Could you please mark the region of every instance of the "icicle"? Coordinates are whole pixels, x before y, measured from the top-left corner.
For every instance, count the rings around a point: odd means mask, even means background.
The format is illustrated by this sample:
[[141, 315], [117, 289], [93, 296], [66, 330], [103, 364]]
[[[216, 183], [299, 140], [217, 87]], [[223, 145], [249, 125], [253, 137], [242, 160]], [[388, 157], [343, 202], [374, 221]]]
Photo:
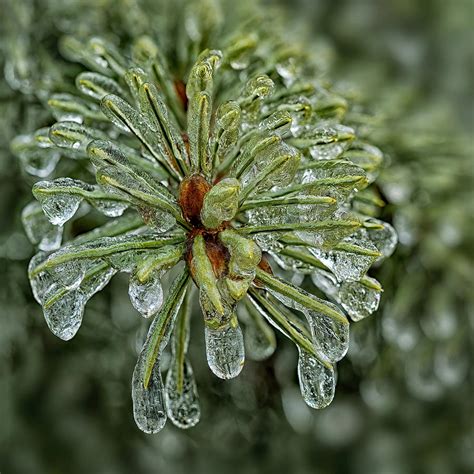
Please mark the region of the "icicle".
[[320, 249], [310, 247], [309, 251], [328, 268], [329, 268], [339, 281], [357, 281], [361, 279], [380, 255], [378, 250], [367, 237], [364, 236], [364, 228], [351, 236], [345, 238], [332, 250], [326, 252]]

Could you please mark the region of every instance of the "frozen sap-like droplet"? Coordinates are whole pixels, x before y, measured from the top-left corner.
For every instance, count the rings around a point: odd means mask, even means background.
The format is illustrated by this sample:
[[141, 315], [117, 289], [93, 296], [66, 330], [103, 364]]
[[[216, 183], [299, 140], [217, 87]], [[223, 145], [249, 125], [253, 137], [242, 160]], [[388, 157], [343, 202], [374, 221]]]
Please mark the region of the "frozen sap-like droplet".
[[206, 326], [205, 330], [206, 350], [208, 364], [213, 373], [220, 378], [225, 379], [229, 379], [238, 376], [242, 369], [244, 364], [245, 356], [244, 344], [242, 332], [239, 326], [233, 327], [231, 324], [223, 328], [213, 329]]
[[145, 357], [141, 354], [135, 367], [132, 379], [132, 394], [134, 418], [137, 425], [144, 432], [150, 434], [159, 432], [165, 425], [167, 418], [165, 403], [165, 399], [164, 388], [161, 376], [160, 367], [158, 361], [154, 364], [148, 386], [144, 388]]
[[163, 288], [160, 280], [161, 278], [162, 272], [154, 272], [154, 274], [144, 282], [141, 282], [136, 275], [133, 275], [130, 280], [129, 287], [129, 295], [133, 305], [146, 319], [158, 311], [162, 305], [163, 301]]
[[166, 383], [166, 403], [168, 415], [174, 424], [180, 428], [185, 429], [195, 426], [199, 422], [200, 416], [200, 408], [196, 384], [191, 365], [187, 359], [182, 367], [181, 374], [177, 364], [172, 364], [167, 374]]
[[329, 405], [334, 397], [335, 385], [335, 375], [332, 367], [324, 365], [309, 353], [300, 349], [299, 351], [298, 370], [298, 374], [301, 393], [305, 401], [310, 407], [318, 409], [323, 408]]

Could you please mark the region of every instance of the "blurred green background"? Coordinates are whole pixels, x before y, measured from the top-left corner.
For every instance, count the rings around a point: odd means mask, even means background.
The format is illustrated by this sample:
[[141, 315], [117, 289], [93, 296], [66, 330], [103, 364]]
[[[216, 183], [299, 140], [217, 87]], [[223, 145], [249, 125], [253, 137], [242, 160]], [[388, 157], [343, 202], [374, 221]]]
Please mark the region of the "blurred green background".
[[339, 379], [334, 403], [322, 412], [311, 411], [301, 399], [296, 378], [294, 348], [281, 338], [276, 354], [264, 363], [248, 362], [239, 378], [225, 382], [214, 377], [206, 366], [201, 327], [195, 328], [190, 349], [202, 404], [202, 421], [190, 431], [180, 431], [169, 423], [158, 436], [146, 436], [136, 428], [131, 410], [130, 381], [137, 351], [137, 342], [145, 329], [129, 303], [126, 279], [121, 275], [89, 303], [80, 333], [68, 344], [51, 335], [31, 294], [25, 271], [33, 250], [23, 232], [20, 220], [21, 210], [31, 199], [32, 178], [22, 172], [9, 150], [9, 142], [16, 134], [32, 131], [48, 122], [47, 116], [34, 93], [34, 82], [47, 71], [47, 80], [55, 81], [55, 69], [62, 62], [57, 51], [57, 39], [65, 32], [91, 33], [124, 25], [133, 30], [134, 1], [63, 1], [1, 0], [0, 63], [5, 79], [0, 82], [0, 423], [0, 473], [204, 473], [224, 472], [255, 473], [466, 473], [474, 471], [474, 447], [472, 349], [474, 327], [472, 261], [474, 99], [472, 94], [474, 43], [474, 3], [470, 0], [304, 0], [281, 2], [289, 30], [322, 56], [328, 77], [345, 90], [351, 90], [362, 106], [380, 119], [368, 132], [388, 158], [379, 183], [387, 202], [384, 218], [393, 222], [401, 238], [396, 254], [375, 274], [386, 289], [379, 312], [367, 320], [354, 324], [349, 357], [339, 364]]

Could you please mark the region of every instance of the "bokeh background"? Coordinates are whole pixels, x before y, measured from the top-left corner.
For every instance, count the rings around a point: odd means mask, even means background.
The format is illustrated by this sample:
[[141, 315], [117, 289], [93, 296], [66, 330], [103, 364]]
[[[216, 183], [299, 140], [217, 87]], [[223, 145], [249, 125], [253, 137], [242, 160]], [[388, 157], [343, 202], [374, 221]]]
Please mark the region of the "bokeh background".
[[145, 329], [128, 301], [126, 279], [118, 277], [88, 304], [83, 327], [73, 340], [65, 344], [50, 333], [31, 294], [25, 271], [33, 250], [23, 231], [19, 214], [31, 198], [32, 178], [23, 172], [8, 148], [13, 137], [49, 123], [36, 89], [39, 78], [49, 84], [58, 80], [60, 70], [68, 67], [58, 54], [57, 41], [65, 33], [95, 34], [106, 29], [122, 29], [124, 35], [131, 34], [136, 23], [135, 0], [64, 0], [0, 0], [1, 21], [0, 32], [0, 385], [0, 470], [1, 474], [84, 473], [281, 473], [466, 473], [474, 471], [473, 340], [474, 329], [472, 259], [474, 98], [472, 93], [474, 49], [474, 3], [470, 0], [296, 0], [266, 3], [283, 8], [287, 29], [320, 57], [324, 72], [377, 118], [367, 132], [387, 156], [387, 164], [380, 178], [380, 190], [387, 201], [383, 216], [394, 224], [401, 240], [395, 255], [374, 273], [386, 289], [379, 312], [372, 317], [353, 325], [350, 356], [340, 363], [336, 397], [330, 408], [317, 412], [306, 407], [299, 394], [295, 371], [296, 353], [291, 344], [281, 339], [275, 356], [263, 363], [248, 362], [239, 378], [226, 382], [216, 379], [206, 367], [201, 327], [196, 327], [190, 350], [202, 404], [202, 421], [190, 431], [180, 431], [169, 423], [158, 436], [146, 436], [135, 427], [131, 410], [130, 381], [137, 351], [137, 341]]

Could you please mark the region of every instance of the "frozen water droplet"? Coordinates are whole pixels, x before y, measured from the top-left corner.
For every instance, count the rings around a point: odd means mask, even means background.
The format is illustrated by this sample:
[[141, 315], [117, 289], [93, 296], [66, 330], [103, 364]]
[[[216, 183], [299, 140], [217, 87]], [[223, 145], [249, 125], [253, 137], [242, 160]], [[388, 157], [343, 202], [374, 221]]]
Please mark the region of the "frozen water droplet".
[[[64, 263], [38, 273], [31, 278], [31, 285], [35, 299], [42, 305], [45, 318], [50, 329], [56, 336], [64, 340], [69, 340], [75, 335], [81, 324], [85, 305], [90, 297], [100, 290], [109, 282], [115, 271], [99, 263], [100, 264], [85, 260]], [[32, 258], [29, 269], [30, 273], [40, 264], [48, 259], [47, 254], [41, 252]]]
[[[316, 248], [309, 248], [310, 252], [329, 268], [336, 277], [338, 281], [358, 281], [363, 277], [377, 258], [376, 256], [359, 254], [348, 250], [334, 250], [326, 251]], [[355, 245], [376, 253], [378, 249], [374, 246], [370, 240], [366, 238], [359, 232], [342, 240], [341, 244]]]
[[[336, 362], [342, 359], [347, 353], [349, 345], [349, 324], [331, 318], [319, 312], [311, 310], [305, 309], [304, 312], [311, 330], [312, 338], [315, 349], [321, 356], [331, 362]], [[326, 305], [331, 307], [338, 312], [337, 306], [325, 301]]]
[[161, 430], [165, 424], [167, 419], [164, 388], [161, 376], [161, 367], [163, 352], [169, 341], [179, 309], [182, 304], [188, 280], [188, 273], [184, 271], [172, 284], [168, 295], [168, 299], [161, 311], [154, 319], [149, 329], [148, 334], [135, 367], [132, 380], [132, 395], [135, 421], [140, 429], [147, 433], [155, 433]]
[[167, 374], [166, 383], [166, 404], [169, 417], [176, 426], [183, 429], [189, 428], [194, 426], [199, 422], [200, 416], [200, 408], [196, 384], [191, 365], [187, 359], [182, 367], [182, 373], [179, 373], [179, 369], [176, 363], [172, 364]]
[[244, 344], [242, 332], [239, 326], [235, 327], [229, 324], [226, 328], [213, 329], [206, 326], [205, 330], [206, 350], [208, 364], [213, 373], [220, 378], [225, 379], [233, 378], [239, 375], [243, 367], [245, 358]]
[[315, 269], [311, 274], [311, 278], [315, 286], [325, 293], [328, 296], [334, 299], [336, 299], [339, 289], [339, 284], [336, 279], [334, 275], [330, 272], [320, 269]]
[[34, 245], [38, 245], [39, 249], [45, 251], [50, 251], [55, 250], [60, 247], [62, 238], [63, 228], [62, 226], [55, 226], [51, 224], [42, 211], [41, 205], [37, 202], [33, 201], [24, 208], [22, 212], [22, 222], [26, 233], [29, 239]]
[[161, 376], [159, 361], [155, 362], [147, 388], [144, 387], [145, 359], [141, 353], [134, 370], [132, 380], [132, 394], [134, 418], [137, 425], [143, 432], [151, 434], [159, 432], [165, 425], [167, 418], [165, 403], [165, 399], [164, 388]]
[[79, 329], [82, 322], [85, 302], [85, 298], [79, 290], [72, 290], [63, 297], [59, 299], [51, 305], [44, 308], [44, 316], [48, 326], [53, 334], [65, 341], [72, 339]]
[[301, 393], [305, 401], [310, 407], [318, 409], [323, 408], [329, 405], [334, 397], [335, 385], [335, 377], [334, 370], [324, 365], [309, 353], [299, 348], [298, 373], [299, 381]]
[[82, 200], [81, 196], [61, 195], [57, 195], [51, 196], [41, 202], [44, 211], [51, 223], [55, 225], [62, 225], [67, 221], [74, 216]]
[[154, 272], [146, 281], [141, 282], [135, 274], [130, 278], [129, 289], [129, 296], [134, 307], [146, 318], [147, 318], [156, 313], [162, 305], [163, 301], [163, 290], [161, 280], [162, 272]]
[[320, 144], [313, 146], [309, 149], [311, 155], [313, 159], [318, 160], [329, 160], [338, 158], [347, 148], [350, 142], [332, 142], [334, 143]]
[[349, 345], [349, 325], [344, 315], [337, 306], [327, 301], [321, 300], [301, 289], [298, 289], [299, 292], [307, 295], [314, 299], [318, 300], [322, 304], [341, 316], [337, 319], [333, 318], [321, 312], [309, 309], [290, 298], [283, 295], [273, 290], [269, 289], [268, 291], [289, 308], [300, 311], [305, 315], [311, 331], [312, 339], [315, 349], [322, 358], [331, 362], [336, 362], [343, 358], [347, 352]]
[[372, 228], [366, 229], [367, 234], [369, 238], [378, 250], [382, 255], [379, 259], [385, 258], [390, 256], [394, 251], [396, 247], [398, 239], [397, 238], [397, 234], [394, 228], [389, 224], [376, 219], [370, 218], [368, 222], [377, 224], [384, 227], [380, 229], [376, 228]]
[[117, 217], [121, 216], [128, 207], [127, 203], [118, 202], [113, 200], [100, 199], [96, 199], [92, 201], [92, 203], [96, 209], [108, 217]]
[[368, 287], [360, 282], [343, 282], [340, 287], [337, 297], [338, 300], [342, 306], [347, 312], [353, 321], [359, 321], [370, 315], [378, 309], [381, 296], [381, 291]]

